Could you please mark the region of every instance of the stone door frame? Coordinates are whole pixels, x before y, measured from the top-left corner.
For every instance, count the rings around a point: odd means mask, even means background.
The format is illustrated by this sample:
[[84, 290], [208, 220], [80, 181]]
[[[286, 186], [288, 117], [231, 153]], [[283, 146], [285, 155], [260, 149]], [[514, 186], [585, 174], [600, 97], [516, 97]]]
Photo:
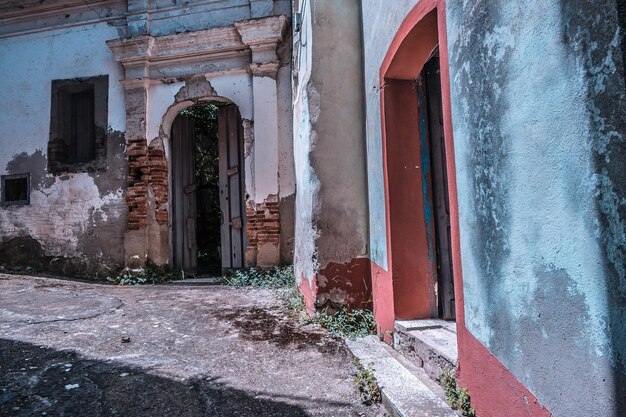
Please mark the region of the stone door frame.
[[[171, 123], [181, 110], [191, 105], [214, 100], [225, 100], [233, 102], [242, 110], [246, 147], [244, 166], [246, 173], [246, 201], [247, 229], [246, 266], [268, 266], [278, 264], [280, 259], [280, 218], [278, 212], [278, 111], [277, 74], [280, 65], [277, 49], [284, 38], [288, 19], [283, 15], [242, 21], [226, 27], [155, 37], [147, 35], [107, 41], [116, 61], [124, 65], [125, 77], [121, 82], [125, 89], [126, 109], [126, 152], [128, 160], [128, 185], [126, 197], [128, 208], [128, 220], [124, 243], [126, 265], [132, 267], [140, 266], [149, 261], [159, 265], [169, 265], [171, 261], [170, 203], [168, 197], [171, 178], [168, 159]], [[211, 80], [225, 76], [231, 77], [235, 84], [249, 85], [251, 91], [241, 99], [234, 90], [230, 96], [214, 90]], [[154, 114], [154, 108], [164, 105], [162, 91], [171, 87], [176, 91], [161, 115]], [[160, 122], [158, 135], [153, 135], [149, 127], [156, 116]], [[255, 152], [255, 147], [265, 152]], [[260, 129], [254, 130], [254, 122]]]

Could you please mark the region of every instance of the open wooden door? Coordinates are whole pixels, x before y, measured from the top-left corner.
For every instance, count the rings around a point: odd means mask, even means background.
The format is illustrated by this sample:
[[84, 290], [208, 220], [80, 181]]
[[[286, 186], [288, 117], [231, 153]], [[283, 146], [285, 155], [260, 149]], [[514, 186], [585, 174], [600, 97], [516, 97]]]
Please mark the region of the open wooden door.
[[427, 105], [429, 138], [431, 165], [431, 175], [433, 191], [433, 200], [435, 231], [439, 295], [439, 315], [444, 319], [450, 320], [455, 319], [455, 303], [451, 247], [451, 237], [450, 214], [444, 133], [443, 124], [442, 99], [439, 59], [438, 53], [426, 63], [422, 74], [425, 82]]
[[195, 153], [194, 120], [180, 115], [175, 120], [172, 127], [172, 183], [171, 187], [172, 213], [173, 265], [193, 275], [197, 270], [196, 218], [196, 200]]
[[219, 166], [220, 199], [221, 221], [221, 251], [222, 269], [242, 268], [244, 264], [245, 216], [244, 206], [243, 145], [243, 131], [241, 119], [238, 109], [234, 104], [219, 109], [218, 118]]

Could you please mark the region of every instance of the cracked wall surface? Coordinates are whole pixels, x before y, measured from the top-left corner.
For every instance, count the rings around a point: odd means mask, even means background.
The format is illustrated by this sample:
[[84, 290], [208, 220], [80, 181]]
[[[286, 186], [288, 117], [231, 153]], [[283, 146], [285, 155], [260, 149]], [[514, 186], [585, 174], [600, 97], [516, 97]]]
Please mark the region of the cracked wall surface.
[[626, 277], [624, 273], [626, 194], [624, 125], [626, 121], [622, 30], [616, 1], [593, 2], [578, 0], [551, 3], [547, 8], [544, 2], [447, 2], [453, 117], [461, 234], [466, 326], [555, 416], [620, 415], [625, 414], [624, 371]]

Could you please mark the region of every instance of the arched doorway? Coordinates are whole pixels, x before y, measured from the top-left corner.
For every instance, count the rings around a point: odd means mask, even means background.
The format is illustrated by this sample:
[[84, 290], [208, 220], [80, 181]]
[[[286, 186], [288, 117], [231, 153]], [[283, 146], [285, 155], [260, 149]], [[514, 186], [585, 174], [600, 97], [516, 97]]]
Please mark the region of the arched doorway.
[[453, 275], [458, 269], [458, 247], [453, 241], [458, 235], [454, 175], [454, 165], [449, 108], [447, 68], [440, 65], [441, 54], [447, 51], [439, 49], [440, 40], [445, 46], [445, 14], [437, 1], [421, 2], [407, 17], [392, 44], [380, 70], [381, 81], [382, 121], [386, 189], [387, 221], [390, 272], [392, 281], [392, 292], [380, 297], [380, 301], [393, 306], [393, 319], [425, 319], [436, 318], [455, 320], [458, 301], [455, 295], [455, 282], [461, 279]]
[[192, 274], [219, 274], [223, 271], [244, 266], [245, 246], [245, 230], [243, 150], [243, 130], [241, 116], [236, 105], [218, 101], [186, 108], [177, 115], [172, 125], [170, 138], [171, 160], [170, 166], [172, 265]]

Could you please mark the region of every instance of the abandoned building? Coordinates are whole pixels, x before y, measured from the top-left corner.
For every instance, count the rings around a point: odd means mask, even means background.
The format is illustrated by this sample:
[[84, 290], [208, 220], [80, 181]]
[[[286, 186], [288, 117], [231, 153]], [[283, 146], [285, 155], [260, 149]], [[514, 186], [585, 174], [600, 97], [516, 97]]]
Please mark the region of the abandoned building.
[[[0, 219], [4, 254], [14, 254], [13, 246], [28, 247], [49, 266], [91, 269], [100, 265], [141, 265], [148, 261], [160, 265], [169, 264], [193, 273], [199, 270], [274, 265], [291, 262], [295, 192], [291, 127], [290, 2], [265, 0], [205, 2], [142, 1], [79, 1], [2, 1], [1, 43], [3, 84], [2, 144], [3, 189]], [[20, 257], [8, 256], [10, 262], [20, 262]]]
[[[0, 149], [0, 262], [9, 266], [28, 265], [67, 275], [92, 274], [104, 266], [167, 265], [194, 273], [218, 273], [225, 269], [293, 263], [297, 282], [310, 312], [325, 308], [373, 308], [380, 337], [437, 378], [445, 367], [454, 367], [479, 417], [626, 416], [626, 3], [620, 0], [561, 0], [557, 1], [365, 0], [4, 0], [0, 2]], [[436, 338], [444, 349], [428, 344]]]

